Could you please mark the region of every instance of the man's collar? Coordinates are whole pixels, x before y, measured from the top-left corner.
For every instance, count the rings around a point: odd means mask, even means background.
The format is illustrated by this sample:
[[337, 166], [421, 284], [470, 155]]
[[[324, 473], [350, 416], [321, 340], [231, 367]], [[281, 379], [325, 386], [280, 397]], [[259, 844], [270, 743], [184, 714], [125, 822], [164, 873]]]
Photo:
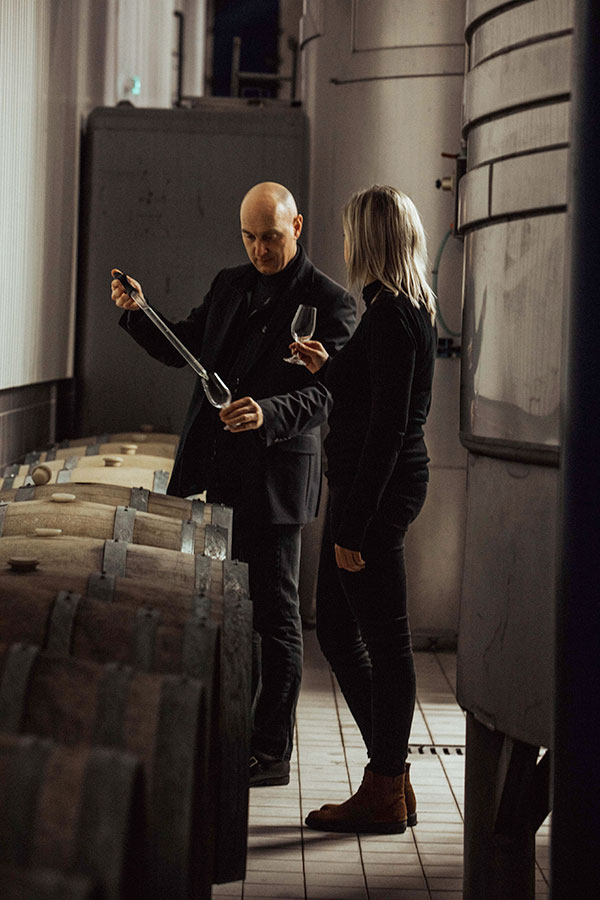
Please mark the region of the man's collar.
[[305, 255], [303, 250], [298, 243], [296, 252], [294, 256], [282, 270], [270, 275], [263, 274], [257, 271], [258, 279], [270, 294], [276, 294], [287, 288], [300, 269]]
[[[242, 269], [232, 283], [235, 283], [237, 288], [243, 291], [250, 289], [256, 284], [257, 279], [261, 279], [266, 286], [272, 286], [274, 289], [273, 294], [280, 289], [279, 285], [286, 287], [292, 282], [294, 278], [301, 274], [308, 262], [308, 258], [302, 246], [298, 243], [296, 254], [287, 266], [280, 272], [270, 276], [262, 276], [253, 264], [249, 262]], [[274, 282], [270, 279], [282, 279]]]

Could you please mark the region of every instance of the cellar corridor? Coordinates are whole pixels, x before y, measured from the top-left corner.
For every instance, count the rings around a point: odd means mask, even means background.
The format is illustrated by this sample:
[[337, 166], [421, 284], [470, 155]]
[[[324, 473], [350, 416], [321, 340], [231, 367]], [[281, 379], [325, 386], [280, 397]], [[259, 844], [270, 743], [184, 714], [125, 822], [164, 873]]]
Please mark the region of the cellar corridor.
[[[326, 802], [342, 802], [360, 784], [365, 758], [360, 735], [320, 652], [314, 632], [305, 632], [305, 668], [297, 718], [297, 731], [291, 782], [288, 786], [251, 789], [247, 872], [245, 881], [213, 886], [213, 897], [268, 900], [294, 898], [301, 900], [462, 900], [464, 756], [465, 720], [454, 693], [456, 660], [454, 652], [420, 652], [416, 653], [417, 680], [417, 704], [411, 737], [411, 778], [417, 793], [419, 824], [402, 835], [350, 835], [316, 832], [302, 826], [308, 812]], [[537, 832], [536, 900], [549, 897], [549, 821]]]

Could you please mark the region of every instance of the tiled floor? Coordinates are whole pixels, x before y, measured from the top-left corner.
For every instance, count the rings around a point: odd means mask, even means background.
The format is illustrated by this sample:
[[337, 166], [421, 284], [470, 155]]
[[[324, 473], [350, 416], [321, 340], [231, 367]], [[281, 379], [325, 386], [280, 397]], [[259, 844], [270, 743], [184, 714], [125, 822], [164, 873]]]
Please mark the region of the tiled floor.
[[[366, 760], [361, 738], [328, 667], [319, 652], [314, 632], [305, 633], [305, 670], [297, 717], [297, 738], [290, 786], [251, 789], [247, 875], [246, 880], [213, 887], [213, 896], [247, 900], [282, 900], [289, 897], [305, 900], [462, 900], [462, 860], [465, 721], [454, 695], [455, 655], [447, 652], [417, 652], [417, 705], [411, 738], [411, 778], [417, 794], [419, 825], [400, 836], [352, 835], [315, 832], [302, 825], [307, 812], [325, 802], [345, 799], [359, 785]], [[548, 897], [548, 823], [538, 833], [538, 864], [536, 868], [536, 900]], [[430, 753], [433, 744], [438, 752]]]

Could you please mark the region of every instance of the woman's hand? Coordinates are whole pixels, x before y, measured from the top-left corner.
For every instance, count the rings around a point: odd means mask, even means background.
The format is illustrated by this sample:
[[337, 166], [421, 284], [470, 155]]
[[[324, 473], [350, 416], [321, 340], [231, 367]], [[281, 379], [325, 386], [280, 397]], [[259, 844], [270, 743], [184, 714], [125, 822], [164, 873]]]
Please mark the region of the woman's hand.
[[[120, 281], [115, 279], [111, 281], [111, 298], [117, 306], [127, 310], [137, 310], [141, 307], [129, 296]], [[135, 279], [127, 276], [128, 280], [142, 300], [144, 297], [141, 286]], [[119, 269], [113, 268], [110, 274], [122, 274]]]
[[290, 346], [290, 350], [299, 357], [313, 375], [321, 369], [329, 357], [328, 353], [319, 341], [308, 340], [303, 342], [293, 342]]
[[360, 551], [347, 549], [335, 544], [335, 551], [336, 561], [338, 568], [355, 573], [363, 570], [366, 563], [362, 557]]

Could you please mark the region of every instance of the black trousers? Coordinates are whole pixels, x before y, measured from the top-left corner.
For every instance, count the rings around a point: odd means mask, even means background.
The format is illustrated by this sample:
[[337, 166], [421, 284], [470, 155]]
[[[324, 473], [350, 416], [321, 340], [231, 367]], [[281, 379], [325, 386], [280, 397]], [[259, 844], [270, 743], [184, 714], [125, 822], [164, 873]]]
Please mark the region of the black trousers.
[[343, 513], [348, 492], [345, 487], [331, 487], [326, 530], [322, 548], [317, 595], [317, 634], [322, 651], [333, 669], [343, 694], [362, 735], [370, 759], [369, 768], [378, 774], [395, 775], [403, 773], [414, 709], [416, 687], [411, 638], [407, 610], [406, 574], [404, 556], [404, 538], [409, 525], [419, 513], [425, 500], [427, 484], [417, 483], [408, 487], [392, 517], [379, 511], [369, 525], [361, 551], [367, 565], [361, 572], [352, 573], [336, 568], [333, 544], [336, 528]]
[[269, 522], [260, 502], [251, 501], [236, 489], [235, 478], [220, 477], [207, 489], [207, 501], [224, 503], [233, 507], [232, 556], [249, 564], [250, 598], [253, 604], [253, 722], [251, 752], [289, 761], [292, 751], [296, 708], [302, 676], [303, 644], [298, 589], [301, 537], [301, 525], [274, 525]]

